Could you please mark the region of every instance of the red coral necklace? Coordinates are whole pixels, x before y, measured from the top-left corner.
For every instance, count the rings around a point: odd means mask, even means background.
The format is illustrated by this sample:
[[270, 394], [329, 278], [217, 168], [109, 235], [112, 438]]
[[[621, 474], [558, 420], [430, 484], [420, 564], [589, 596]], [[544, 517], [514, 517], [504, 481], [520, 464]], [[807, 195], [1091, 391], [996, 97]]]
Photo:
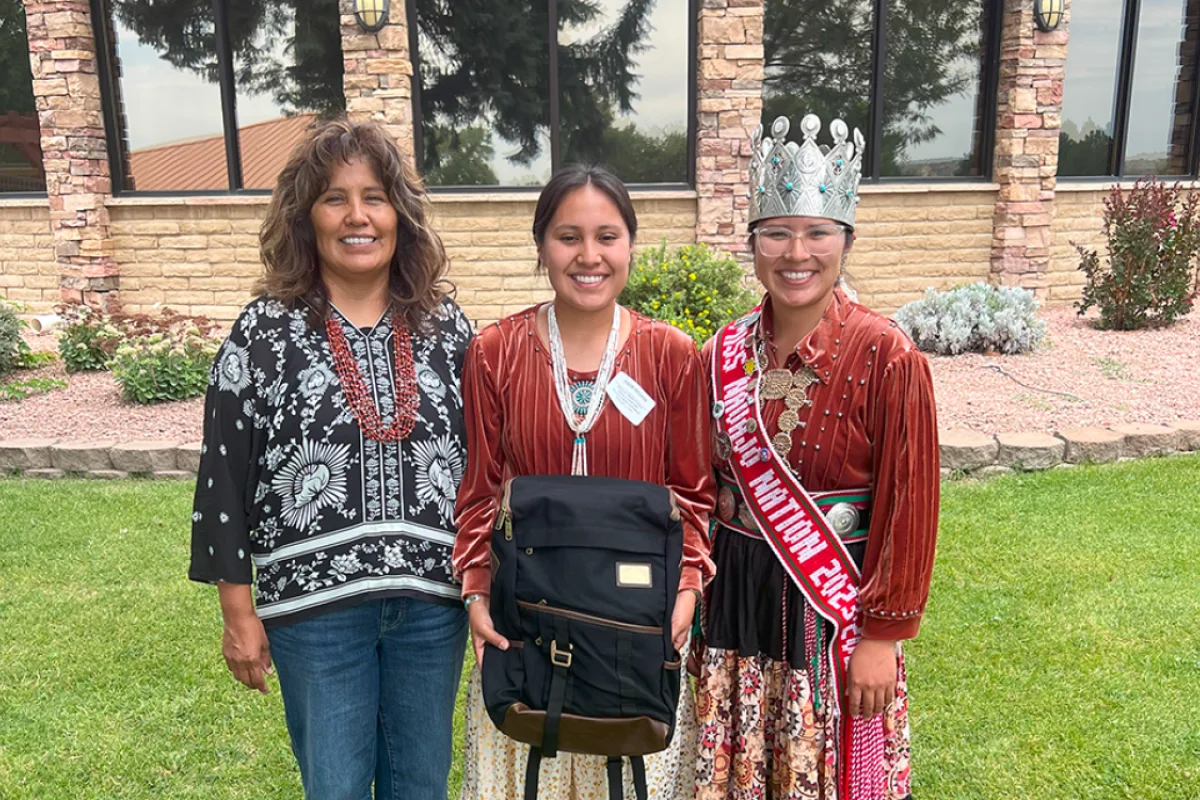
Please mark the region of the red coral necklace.
[[400, 315], [393, 313], [392, 317], [394, 350], [396, 413], [390, 426], [385, 426], [348, 343], [341, 325], [332, 315], [326, 319], [326, 328], [335, 369], [352, 412], [364, 435], [370, 439], [381, 442], [397, 442], [408, 437], [414, 427], [417, 415], [419, 398], [413, 351], [409, 333]]

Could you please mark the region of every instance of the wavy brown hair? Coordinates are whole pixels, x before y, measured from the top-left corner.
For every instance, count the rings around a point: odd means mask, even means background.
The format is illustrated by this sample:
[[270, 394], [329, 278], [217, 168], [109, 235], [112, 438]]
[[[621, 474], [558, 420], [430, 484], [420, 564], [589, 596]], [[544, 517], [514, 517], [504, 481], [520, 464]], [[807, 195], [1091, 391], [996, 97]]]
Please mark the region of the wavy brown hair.
[[266, 270], [254, 289], [292, 307], [307, 306], [309, 324], [320, 327], [331, 310], [327, 290], [320, 277], [315, 233], [309, 212], [328, 187], [336, 166], [361, 158], [375, 170], [398, 216], [396, 248], [388, 271], [392, 310], [403, 317], [409, 330], [427, 329], [430, 317], [453, 287], [445, 277], [449, 265], [443, 244], [428, 223], [429, 205], [423, 181], [402, 156], [393, 138], [375, 123], [355, 123], [340, 119], [317, 124], [294, 149], [279, 178], [260, 232], [261, 255]]

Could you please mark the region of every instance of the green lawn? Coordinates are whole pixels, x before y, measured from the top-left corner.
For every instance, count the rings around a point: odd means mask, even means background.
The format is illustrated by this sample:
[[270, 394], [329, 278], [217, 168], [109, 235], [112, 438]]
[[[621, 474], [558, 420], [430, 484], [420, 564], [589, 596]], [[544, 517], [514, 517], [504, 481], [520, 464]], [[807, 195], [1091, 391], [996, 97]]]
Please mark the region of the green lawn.
[[[909, 647], [916, 794], [920, 800], [1125, 798], [1175, 800], [1200, 795], [1200, 459], [1194, 456], [947, 485], [935, 588], [921, 638]], [[190, 483], [37, 481], [0, 479], [0, 799], [219, 798], [298, 798], [300, 794], [277, 691], [264, 698], [241, 689], [227, 674], [219, 653], [219, 617], [214, 590], [185, 581]]]

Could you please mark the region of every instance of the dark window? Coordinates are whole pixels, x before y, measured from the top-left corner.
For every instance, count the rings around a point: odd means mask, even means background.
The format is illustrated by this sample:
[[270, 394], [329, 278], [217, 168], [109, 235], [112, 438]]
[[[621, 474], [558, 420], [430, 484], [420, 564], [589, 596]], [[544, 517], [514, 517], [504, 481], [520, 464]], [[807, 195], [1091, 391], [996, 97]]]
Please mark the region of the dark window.
[[97, 23], [97, 40], [112, 43], [101, 51], [107, 119], [110, 129], [122, 132], [114, 172], [122, 176], [115, 187], [118, 191], [225, 191], [271, 189], [292, 148], [314, 119], [344, 112], [339, 14], [336, 0], [284, 0], [277, 2], [230, 0], [172, 0], [150, 3], [140, 0], [92, 0], [107, 12]]
[[766, 127], [780, 114], [790, 117], [795, 132], [804, 113], [816, 113], [822, 120], [822, 141], [828, 143], [828, 123], [836, 117], [861, 130], [869, 143], [863, 172], [867, 178], [982, 177], [990, 173], [990, 132], [994, 124], [994, 86], [998, 49], [999, 0], [857, 0], [829, 5], [819, 0], [766, 0], [764, 35], [766, 78], [763, 122]]
[[1062, 176], [1138, 178], [1147, 175], [1183, 176], [1196, 174], [1196, 109], [1193, 96], [1197, 78], [1197, 42], [1200, 31], [1200, 3], [1190, 0], [1073, 0], [1064, 92], [1058, 175]]
[[692, 22], [697, 0], [425, 0], [414, 0], [407, 5], [416, 46], [414, 112], [422, 170], [430, 186], [536, 186], [545, 182], [556, 164], [578, 162], [605, 164], [627, 183], [686, 184], [691, 178], [693, 47]]
[[19, 192], [44, 192], [46, 188], [41, 147], [39, 119], [34, 99], [29, 44], [27, 36], [25, 10], [21, 0], [0, 0], [0, 193]]

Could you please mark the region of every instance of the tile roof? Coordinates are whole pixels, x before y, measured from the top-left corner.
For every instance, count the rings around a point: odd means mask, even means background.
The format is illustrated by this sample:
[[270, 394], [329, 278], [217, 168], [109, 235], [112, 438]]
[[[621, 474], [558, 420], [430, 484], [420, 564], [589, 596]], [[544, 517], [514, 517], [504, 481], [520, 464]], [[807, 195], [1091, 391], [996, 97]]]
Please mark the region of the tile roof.
[[[129, 188], [140, 191], [167, 191], [228, 190], [224, 138], [222, 134], [133, 150], [130, 155], [134, 185]], [[244, 188], [249, 189], [272, 189], [294, 146], [317, 118], [312, 114], [289, 116], [241, 127], [239, 133]]]

